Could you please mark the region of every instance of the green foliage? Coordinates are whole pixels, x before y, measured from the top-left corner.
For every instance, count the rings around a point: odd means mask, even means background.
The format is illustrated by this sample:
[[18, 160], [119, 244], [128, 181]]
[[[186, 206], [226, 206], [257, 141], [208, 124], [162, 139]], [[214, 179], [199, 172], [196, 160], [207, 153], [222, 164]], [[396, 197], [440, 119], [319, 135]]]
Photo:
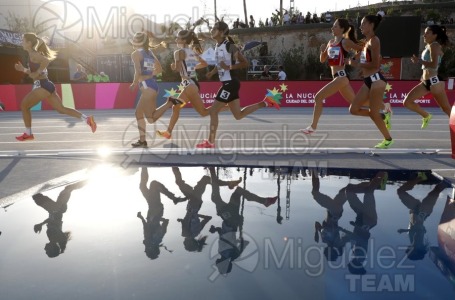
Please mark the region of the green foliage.
[[327, 64], [326, 63], [322, 63], [320, 62], [319, 53], [318, 51], [311, 51], [306, 57], [303, 67], [303, 78], [301, 79], [308, 80], [319, 80], [321, 75], [326, 76], [330, 76], [330, 70]]
[[170, 51], [166, 57], [164, 59], [164, 63], [162, 63], [163, 72], [162, 73], [162, 81], [169, 82], [178, 82], [180, 81], [180, 77], [179, 73], [174, 71], [171, 69], [171, 65], [174, 61], [174, 55], [172, 51]]
[[304, 46], [300, 46], [289, 50], [283, 50], [279, 53], [277, 57], [283, 66], [289, 80], [293, 80], [300, 79], [301, 71], [304, 61], [303, 53], [304, 53]]
[[436, 22], [440, 21], [441, 17], [438, 11], [434, 9], [431, 9], [427, 11], [427, 20], [434, 20], [432, 21]]
[[330, 76], [330, 71], [329, 67], [325, 64], [320, 63], [319, 52], [309, 52], [308, 55], [304, 56], [304, 46], [300, 46], [289, 50], [283, 50], [277, 57], [283, 66], [289, 80], [319, 80], [322, 73], [325, 76]]

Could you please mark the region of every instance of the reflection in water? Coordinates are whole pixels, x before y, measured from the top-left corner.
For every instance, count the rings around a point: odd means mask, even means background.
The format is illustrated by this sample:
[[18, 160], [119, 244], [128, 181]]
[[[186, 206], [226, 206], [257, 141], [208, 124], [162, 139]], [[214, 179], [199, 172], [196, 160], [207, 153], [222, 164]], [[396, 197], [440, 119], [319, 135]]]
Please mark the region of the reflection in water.
[[320, 192], [320, 182], [318, 173], [316, 170], [312, 170], [312, 194], [315, 201], [321, 206], [327, 210], [327, 215], [322, 224], [319, 222], [315, 222], [315, 241], [319, 243], [319, 235], [321, 235], [321, 241], [328, 245], [324, 249], [324, 256], [329, 261], [336, 261], [338, 257], [342, 255], [345, 241], [341, 240], [341, 227], [339, 227], [338, 222], [342, 216], [343, 212], [343, 206], [347, 200], [346, 187], [341, 188], [338, 193], [333, 199], [326, 195]]
[[42, 231], [42, 227], [46, 224], [47, 228], [46, 233], [48, 237], [49, 241], [45, 246], [45, 251], [49, 258], [53, 258], [58, 256], [64, 252], [68, 242], [71, 238], [71, 232], [69, 231], [63, 232], [62, 226], [63, 224], [63, 215], [67, 210], [67, 205], [73, 191], [82, 188], [87, 183], [86, 180], [66, 186], [60, 193], [56, 201], [54, 201], [48, 197], [40, 193], [33, 195], [32, 198], [36, 204], [46, 210], [49, 214], [48, 218], [42, 222], [34, 225], [34, 229], [35, 233], [39, 233]]
[[[357, 274], [362, 275], [366, 273], [365, 266], [365, 261], [367, 257], [368, 249], [368, 242], [371, 235], [370, 230], [377, 225], [377, 216], [374, 192], [377, 189], [385, 189], [388, 176], [386, 172], [378, 172], [375, 177], [368, 182], [364, 182], [357, 184], [349, 184], [346, 188], [346, 196], [350, 206], [356, 214], [356, 220], [349, 223], [354, 227], [352, 232], [344, 231], [347, 235], [345, 236], [350, 239], [353, 256], [348, 265], [349, 271], [353, 274]], [[364, 194], [363, 203], [356, 194]]]
[[[243, 236], [244, 210], [242, 198], [251, 201], [259, 203], [267, 207], [275, 203], [278, 197], [272, 197], [264, 198], [250, 192], [242, 188], [237, 186], [241, 181], [241, 179], [228, 181], [220, 180], [216, 172], [214, 167], [209, 167], [212, 185], [212, 200], [216, 207], [217, 214], [222, 220], [221, 227], [216, 227], [212, 225], [210, 229], [211, 234], [216, 232], [219, 234], [218, 249], [220, 256], [216, 261], [216, 266], [220, 274], [227, 274], [231, 272], [233, 263], [236, 259], [240, 257], [242, 253], [248, 245], [249, 241], [244, 240]], [[220, 186], [228, 186], [230, 190], [235, 188], [228, 203], [223, 201], [220, 194]], [[237, 232], [239, 229], [239, 239], [237, 239]]]
[[158, 258], [160, 251], [160, 247], [163, 247], [170, 252], [173, 252], [167, 249], [167, 247], [162, 244], [163, 239], [167, 231], [169, 220], [163, 217], [164, 207], [161, 201], [161, 194], [166, 196], [176, 204], [179, 202], [184, 201], [184, 198], [177, 197], [172, 193], [161, 183], [155, 180], [151, 181], [149, 187], [147, 187], [149, 176], [147, 167], [143, 167], [141, 171], [140, 191], [146, 200], [148, 205], [148, 210], [146, 219], [142, 216], [141, 212], [137, 212], [137, 217], [142, 221], [144, 238], [143, 243], [145, 246], [145, 253], [151, 260]]
[[201, 252], [203, 248], [206, 244], [207, 236], [202, 236], [197, 238], [205, 226], [213, 217], [200, 214], [199, 213], [202, 206], [202, 196], [204, 193], [207, 185], [210, 184], [211, 180], [209, 176], [203, 176], [193, 188], [184, 181], [179, 168], [177, 167], [171, 167], [175, 177], [175, 182], [188, 201], [186, 209], [186, 213], [183, 219], [180, 218], [176, 220], [182, 224], [182, 237], [184, 237], [184, 248], [190, 252]]
[[[205, 292], [218, 299], [258, 298], [258, 288], [264, 298], [300, 299], [303, 291], [311, 299], [329, 299], [328, 294], [343, 299], [358, 291], [357, 299], [388, 299], [390, 294], [382, 295], [380, 291], [403, 292], [392, 294], [402, 299], [427, 297], [437, 299], [451, 299], [455, 294], [451, 285], [444, 279], [439, 270], [451, 281], [455, 283], [455, 204], [454, 200], [440, 201], [447, 186], [428, 173], [399, 171], [381, 172], [374, 170], [323, 170], [291, 168], [154, 167], [142, 167], [137, 171], [105, 180], [92, 179], [34, 195], [34, 203], [19, 200], [0, 220], [2, 251], [0, 258], [0, 288], [4, 299], [32, 299], [34, 290], [21, 297], [13, 297], [11, 282], [5, 283], [24, 260], [25, 270], [14, 282], [27, 282], [41, 288], [46, 285], [37, 281], [36, 270], [48, 268], [53, 284], [68, 287], [66, 272], [77, 270], [73, 279], [84, 281], [89, 291], [85, 298], [96, 299], [113, 298], [99, 290], [119, 291], [118, 299], [127, 299], [134, 294], [136, 299], [147, 299], [153, 291], [157, 298], [194, 298]], [[40, 249], [43, 242], [39, 239], [22, 238], [35, 234], [29, 229], [34, 225], [18, 226], [21, 222], [30, 222], [23, 216], [36, 214], [37, 205], [45, 209], [50, 216], [33, 228], [38, 233], [47, 225], [46, 254], [52, 258], [64, 253], [59, 260], [37, 259], [29, 249]], [[404, 227], [403, 220], [410, 212], [409, 228], [397, 230]], [[143, 261], [153, 260], [154, 271]], [[396, 282], [410, 283], [412, 279], [412, 285], [394, 286]], [[223, 286], [237, 287], [223, 293]], [[59, 299], [40, 295], [36, 299]], [[72, 233], [74, 237], [69, 244], [71, 252], [66, 250]], [[145, 215], [143, 197], [149, 209]], [[387, 261], [380, 257], [391, 253]], [[173, 255], [163, 255], [167, 250]], [[175, 286], [192, 287], [180, 289]]]
[[398, 196], [403, 204], [409, 209], [410, 218], [408, 228], [406, 229], [398, 229], [398, 233], [408, 233], [410, 245], [406, 251], [407, 257], [411, 260], [422, 260], [428, 251], [429, 244], [425, 237], [426, 231], [424, 224], [424, 222], [431, 214], [438, 198], [441, 192], [447, 188], [446, 182], [441, 182], [434, 187], [422, 201], [415, 198], [407, 192], [411, 190], [418, 184], [427, 180], [427, 175], [423, 172], [418, 172], [413, 179], [407, 181], [397, 190]]

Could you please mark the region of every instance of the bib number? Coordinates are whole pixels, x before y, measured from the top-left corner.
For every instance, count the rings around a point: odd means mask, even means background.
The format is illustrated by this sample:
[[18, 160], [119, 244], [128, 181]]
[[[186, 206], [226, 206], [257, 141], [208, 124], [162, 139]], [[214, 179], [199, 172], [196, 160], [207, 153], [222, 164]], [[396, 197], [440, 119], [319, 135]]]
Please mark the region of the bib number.
[[433, 76], [435, 77], [431, 77], [430, 80], [431, 85], [434, 85], [440, 82], [438, 76]]
[[370, 78], [372, 83], [377, 81], [381, 79], [379, 73], [376, 73], [370, 76]]
[[41, 85], [39, 80], [36, 80], [33, 85], [32, 91], [33, 90], [34, 90], [42, 87], [41, 86]]
[[222, 90], [219, 96], [220, 98], [224, 100], [228, 100], [231, 93], [229, 91], [223, 90]]
[[337, 72], [338, 76], [341, 77], [346, 77], [347, 75], [345, 71], [346, 70], [341, 70]]

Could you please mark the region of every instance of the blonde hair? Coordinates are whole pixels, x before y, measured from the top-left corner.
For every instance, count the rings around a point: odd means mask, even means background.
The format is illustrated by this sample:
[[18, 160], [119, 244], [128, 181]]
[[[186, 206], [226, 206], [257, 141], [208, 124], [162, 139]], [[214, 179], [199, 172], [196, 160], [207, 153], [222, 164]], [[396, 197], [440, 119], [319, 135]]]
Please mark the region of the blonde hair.
[[42, 55], [51, 60], [54, 60], [57, 56], [57, 51], [52, 50], [50, 49], [42, 38], [37, 36], [35, 33], [25, 33], [23, 36], [24, 39], [32, 43], [32, 48], [36, 51], [40, 53]]

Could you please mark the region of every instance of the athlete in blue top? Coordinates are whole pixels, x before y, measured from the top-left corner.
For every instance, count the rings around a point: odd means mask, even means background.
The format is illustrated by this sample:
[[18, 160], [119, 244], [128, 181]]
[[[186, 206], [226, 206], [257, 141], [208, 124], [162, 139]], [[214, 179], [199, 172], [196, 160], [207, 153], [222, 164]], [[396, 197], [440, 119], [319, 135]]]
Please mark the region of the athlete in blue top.
[[56, 58], [57, 53], [48, 48], [45, 42], [34, 33], [24, 33], [22, 43], [23, 49], [28, 52], [29, 58], [29, 68], [24, 67], [21, 62], [15, 63], [15, 69], [26, 74], [34, 80], [33, 90], [26, 95], [21, 104], [22, 115], [25, 127], [25, 132], [20, 136], [15, 137], [19, 141], [25, 141], [34, 140], [34, 136], [32, 132], [32, 123], [31, 108], [44, 99], [59, 113], [82, 119], [89, 125], [93, 133], [96, 131], [97, 126], [94, 120], [93, 116], [87, 116], [74, 109], [63, 106], [62, 102], [59, 96], [56, 92], [54, 84], [48, 78], [47, 68], [50, 62]]
[[426, 45], [420, 59], [414, 55], [411, 59], [413, 63], [421, 63], [423, 72], [420, 83], [411, 90], [404, 101], [404, 106], [422, 116], [422, 122], [421, 129], [426, 128], [432, 117], [432, 115], [421, 108], [415, 101], [428, 93], [431, 93], [439, 106], [449, 117], [450, 115], [451, 109], [445, 89], [445, 85], [438, 74], [438, 70], [443, 56], [442, 46], [446, 45], [448, 41], [448, 38], [445, 27], [437, 25], [432, 25], [426, 28], [423, 37]]
[[139, 139], [137, 142], [130, 144], [134, 147], [147, 147], [146, 136], [146, 122], [153, 123], [161, 117], [167, 109], [174, 105], [169, 101], [168, 101], [157, 109], [156, 108], [156, 100], [158, 93], [158, 86], [155, 77], [162, 72], [161, 64], [151, 50], [150, 41], [147, 33], [138, 31], [130, 41], [133, 46], [134, 50], [131, 55], [135, 70], [133, 82], [130, 87], [133, 90], [137, 86], [139, 86], [141, 93], [135, 112], [139, 133]]

